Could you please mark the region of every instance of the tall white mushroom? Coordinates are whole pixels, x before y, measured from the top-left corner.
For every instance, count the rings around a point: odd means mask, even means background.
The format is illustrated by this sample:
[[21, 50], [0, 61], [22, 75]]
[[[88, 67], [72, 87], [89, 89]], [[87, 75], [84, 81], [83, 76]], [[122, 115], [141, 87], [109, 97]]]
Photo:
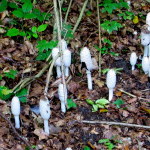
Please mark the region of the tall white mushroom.
[[149, 61], [148, 57], [143, 57], [142, 60], [142, 68], [145, 74], [148, 74], [149, 72]]
[[[57, 73], [57, 78], [60, 78], [61, 76], [61, 57], [58, 57], [56, 61], [55, 62], [56, 69]], [[59, 53], [59, 48], [55, 47], [57, 48], [53, 48], [52, 51], [52, 57], [54, 60]]]
[[149, 54], [149, 50], [150, 38], [150, 34], [147, 34], [143, 32], [141, 32], [141, 43], [144, 47], [144, 56], [148, 56]]
[[67, 49], [64, 51], [63, 52], [63, 60], [65, 68], [65, 75], [66, 77], [69, 76], [69, 68], [71, 64], [71, 51]]
[[149, 12], [146, 17], [146, 24], [149, 26], [148, 29], [150, 32], [150, 12]]
[[130, 58], [130, 63], [132, 67], [132, 71], [133, 70], [135, 69], [135, 65], [137, 61], [137, 56], [135, 52], [132, 52]]
[[81, 63], [84, 62], [86, 65], [87, 70], [86, 70], [88, 82], [88, 89], [91, 90], [92, 90], [92, 85], [91, 70], [93, 69], [93, 65], [91, 56], [90, 51], [87, 47], [84, 47], [81, 51], [80, 53]]
[[111, 101], [113, 97], [113, 91], [115, 87], [116, 83], [116, 71], [115, 73], [114, 69], [110, 69], [107, 74], [106, 81], [107, 86], [109, 90], [109, 101]]
[[19, 118], [20, 112], [20, 102], [18, 97], [16, 96], [15, 95], [12, 99], [11, 104], [11, 111], [14, 116], [15, 120], [15, 128], [20, 128], [20, 122]]
[[50, 117], [51, 114], [49, 101], [44, 99], [40, 99], [39, 106], [40, 113], [42, 118], [43, 118], [44, 122], [44, 128], [45, 134], [46, 132], [49, 136], [50, 131], [49, 133], [49, 128], [48, 121]]
[[58, 87], [58, 95], [61, 102], [61, 110], [64, 114], [66, 111], [67, 97], [67, 88], [65, 86], [65, 84], [64, 86], [61, 82]]

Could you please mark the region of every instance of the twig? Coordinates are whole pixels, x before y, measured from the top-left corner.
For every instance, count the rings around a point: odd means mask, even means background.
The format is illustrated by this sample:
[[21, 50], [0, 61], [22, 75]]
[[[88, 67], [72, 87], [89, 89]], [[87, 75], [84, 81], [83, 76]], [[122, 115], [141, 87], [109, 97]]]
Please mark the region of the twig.
[[68, 16], [72, 3], [73, 0], [70, 0], [70, 2], [66, 13], [64, 23], [68, 22], [67, 21]]
[[[101, 30], [100, 23], [101, 25], [100, 21], [100, 17], [99, 6], [99, 0], [97, 0], [97, 12], [98, 18], [97, 16], [98, 21], [98, 25], [99, 37], [99, 46], [100, 50], [102, 48], [101, 37]], [[99, 52], [99, 77], [101, 77], [101, 65], [102, 59], [101, 54], [101, 50]]]
[[150, 126], [139, 125], [135, 124], [124, 123], [118, 122], [113, 122], [101, 121], [95, 120], [95, 121], [81, 120], [81, 123], [96, 124], [102, 124], [115, 125], [121, 126], [134, 127], [148, 129], [150, 129]]
[[85, 1], [81, 10], [81, 12], [75, 25], [73, 29], [72, 34], [74, 34], [81, 20], [86, 7], [88, 2], [88, 0], [85, 0]]
[[150, 102], [150, 99], [143, 98], [141, 97], [137, 97], [137, 96], [123, 90], [124, 89], [120, 89], [118, 90], [132, 97], [136, 98], [147, 101], [148, 102]]
[[5, 120], [6, 120], [12, 129], [13, 131], [19, 138], [21, 140], [29, 147], [31, 148], [29, 149], [32, 149], [30, 143], [23, 137], [18, 133], [13, 125], [9, 119], [0, 112], [0, 116]]

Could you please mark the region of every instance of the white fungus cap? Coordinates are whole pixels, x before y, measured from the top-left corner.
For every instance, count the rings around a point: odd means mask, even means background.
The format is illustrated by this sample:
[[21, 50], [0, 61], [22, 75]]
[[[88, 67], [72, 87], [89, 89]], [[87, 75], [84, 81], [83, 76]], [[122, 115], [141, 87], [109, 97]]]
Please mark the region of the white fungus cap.
[[65, 67], [69, 67], [71, 64], [71, 51], [67, 49], [63, 52], [63, 59], [64, 65]]
[[85, 63], [88, 70], [91, 71], [93, 69], [93, 65], [91, 56], [90, 51], [87, 47], [85, 47], [81, 50], [80, 54], [81, 62], [84, 62]]
[[72, 148], [67, 148], [64, 150], [72, 150]]
[[147, 23], [150, 27], [150, 12], [149, 12], [146, 17], [146, 25]]
[[20, 102], [18, 97], [16, 96], [15, 95], [12, 99], [11, 104], [11, 111], [14, 116], [19, 116], [20, 114]]
[[62, 51], [65, 51], [67, 48], [67, 43], [64, 39], [60, 39], [62, 40], [58, 43], [58, 46], [62, 48]]
[[58, 93], [60, 101], [65, 102], [66, 102], [67, 98], [67, 90], [61, 82], [58, 87]]
[[[57, 48], [53, 48], [52, 51], [52, 58], [55, 59], [55, 58], [58, 54], [59, 52], [59, 48], [55, 47]], [[61, 60], [59, 56], [55, 62], [56, 67], [57, 66], [61, 66]]]
[[149, 61], [148, 57], [144, 56], [146, 57], [143, 57], [142, 62], [142, 68], [146, 75], [149, 71]]
[[148, 46], [146, 45], [150, 44], [150, 34], [148, 34], [141, 32], [141, 44], [144, 46]]
[[48, 120], [49, 119], [51, 114], [49, 101], [48, 100], [40, 99], [39, 106], [39, 108], [41, 116], [44, 120]]
[[137, 58], [137, 56], [135, 52], [132, 52], [130, 58], [130, 63], [132, 66], [136, 64], [138, 56]]
[[113, 89], [115, 87], [116, 83], [116, 71], [115, 73], [114, 69], [110, 69], [107, 74], [106, 81], [107, 86], [109, 89]]

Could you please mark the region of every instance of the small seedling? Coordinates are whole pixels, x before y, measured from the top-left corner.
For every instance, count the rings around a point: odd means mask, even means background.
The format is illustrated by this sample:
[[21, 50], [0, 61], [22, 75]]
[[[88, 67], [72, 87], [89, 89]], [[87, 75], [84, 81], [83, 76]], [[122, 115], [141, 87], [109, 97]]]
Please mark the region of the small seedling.
[[122, 106], [125, 102], [121, 99], [117, 99], [113, 104], [115, 104], [117, 108], [121, 108], [121, 104]]
[[83, 150], [91, 150], [91, 148], [87, 146], [84, 146]]
[[77, 106], [77, 104], [71, 99], [67, 99], [67, 107], [68, 105], [67, 109], [76, 108]]
[[102, 99], [99, 99], [95, 101], [88, 99], [85, 101], [89, 104], [92, 105], [93, 109], [92, 107], [92, 112], [95, 112], [98, 111], [101, 107], [102, 109], [107, 107], [105, 106], [110, 102], [106, 99], [104, 98], [100, 98]]
[[[121, 74], [121, 72], [119, 72], [123, 70], [123, 68], [114, 68], [114, 69], [116, 73], [117, 74]], [[110, 69], [108, 67], [107, 69], [103, 69], [102, 72], [104, 74], [106, 74]]]

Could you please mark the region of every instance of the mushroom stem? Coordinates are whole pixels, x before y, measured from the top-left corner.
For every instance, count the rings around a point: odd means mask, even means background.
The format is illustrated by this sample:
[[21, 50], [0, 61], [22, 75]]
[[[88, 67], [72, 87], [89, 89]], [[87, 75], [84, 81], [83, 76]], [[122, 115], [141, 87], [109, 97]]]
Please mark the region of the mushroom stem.
[[111, 101], [113, 97], [113, 89], [109, 89], [109, 101]]
[[146, 56], [146, 58], [149, 54], [148, 55], [149, 51], [148, 53], [149, 49], [149, 46], [147, 45], [145, 46], [144, 47], [144, 56]]
[[61, 111], [64, 113], [66, 113], [66, 109], [65, 102], [63, 101], [61, 101]]
[[135, 65], [132, 65], [132, 70], [135, 70]]
[[65, 67], [65, 76], [68, 77], [69, 75], [69, 67]]
[[19, 115], [15, 115], [17, 116], [14, 116], [15, 120], [15, 128], [20, 128], [20, 124]]
[[86, 71], [87, 75], [88, 85], [88, 89], [91, 90], [92, 90], [92, 81], [91, 72], [88, 70]]
[[48, 120], [46, 119], [44, 119], [44, 128], [45, 134], [46, 132], [49, 136], [49, 129]]
[[57, 78], [60, 78], [61, 76], [61, 71], [60, 66], [56, 66], [57, 76]]

